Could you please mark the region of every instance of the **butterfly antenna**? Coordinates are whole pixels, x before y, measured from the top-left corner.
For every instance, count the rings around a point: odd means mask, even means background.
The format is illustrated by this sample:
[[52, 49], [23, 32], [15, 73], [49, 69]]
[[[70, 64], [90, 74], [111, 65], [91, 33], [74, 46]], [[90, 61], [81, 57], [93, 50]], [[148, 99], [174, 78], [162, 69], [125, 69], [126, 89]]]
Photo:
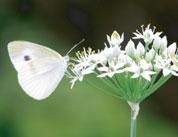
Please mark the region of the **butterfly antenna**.
[[70, 52], [72, 51], [79, 45], [85, 41], [85, 39], [82, 39], [81, 41], [76, 44], [67, 52], [66, 56], [70, 54], [68, 53], [72, 53]]

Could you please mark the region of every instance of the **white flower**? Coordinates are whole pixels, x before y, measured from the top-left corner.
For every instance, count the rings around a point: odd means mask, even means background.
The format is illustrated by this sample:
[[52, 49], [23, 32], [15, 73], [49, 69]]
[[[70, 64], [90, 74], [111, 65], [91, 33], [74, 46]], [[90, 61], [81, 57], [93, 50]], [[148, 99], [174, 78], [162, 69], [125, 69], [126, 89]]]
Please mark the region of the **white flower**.
[[132, 58], [125, 54], [121, 54], [118, 58], [117, 62], [118, 60], [118, 63], [124, 63], [125, 64], [125, 68], [129, 67], [127, 66], [132, 66], [130, 65], [134, 63], [134, 60]]
[[153, 48], [156, 50], [160, 49], [162, 42], [162, 38], [159, 36], [158, 36], [154, 38], [153, 44]]
[[142, 57], [145, 53], [145, 49], [142, 43], [140, 41], [137, 46], [136, 52], [136, 56]]
[[145, 56], [145, 60], [148, 62], [151, 62], [154, 58], [156, 54], [155, 50], [153, 49], [152, 49], [148, 51]]
[[119, 47], [118, 46], [112, 47], [107, 47], [106, 44], [104, 50], [100, 52], [100, 59], [104, 59], [103, 60], [102, 62], [106, 62], [106, 61], [111, 59], [116, 58], [121, 54], [121, 51]]
[[134, 42], [131, 40], [130, 39], [125, 48], [125, 50], [126, 54], [131, 57], [134, 57], [135, 55], [135, 53], [136, 51]]
[[161, 41], [160, 48], [160, 52], [162, 52], [163, 53], [167, 47], [168, 41], [167, 43], [167, 38], [168, 37], [164, 36]]
[[[68, 74], [68, 76], [71, 79], [70, 83], [71, 83], [71, 90], [75, 84], [75, 82], [79, 80], [79, 81], [82, 81], [83, 80], [83, 75], [82, 75], [80, 70], [76, 70], [75, 68], [71, 69], [71, 73]], [[72, 73], [72, 74], [71, 74]]]
[[169, 58], [173, 60], [171, 61], [173, 61], [177, 60], [176, 55], [176, 53], [177, 47], [175, 42], [171, 44], [167, 49], [167, 53]]
[[102, 73], [96, 77], [105, 77], [106, 76], [111, 77], [115, 74], [119, 73], [123, 73], [124, 71], [123, 67], [125, 64], [126, 63], [122, 63], [111, 61], [112, 62], [108, 62], [108, 66], [103, 66], [98, 68], [98, 70]]
[[170, 74], [177, 75], [177, 71], [176, 73], [177, 69], [176, 65], [171, 65], [171, 59], [162, 57], [163, 56], [157, 56], [155, 62], [156, 62], [155, 67], [163, 71], [163, 75], [166, 76]]
[[167, 38], [165, 35], [162, 39], [160, 36], [155, 36], [153, 43], [153, 48], [156, 50], [160, 49], [163, 50], [167, 47]]
[[128, 71], [134, 73], [131, 78], [136, 78], [140, 77], [140, 76], [149, 81], [151, 81], [151, 75], [155, 74], [154, 70], [153, 72], [152, 69], [152, 65], [151, 64], [146, 62], [145, 60], [142, 60], [138, 63], [140, 64], [135, 64], [128, 68], [127, 69]]
[[107, 34], [107, 39], [111, 47], [112, 46], [119, 46], [124, 40], [124, 34], [122, 33], [121, 37], [117, 31], [113, 31], [113, 32], [110, 38], [109, 34], [108, 36]]
[[100, 59], [100, 54], [99, 52], [97, 53], [90, 48], [89, 47], [87, 51], [84, 47], [84, 49], [83, 52], [78, 52], [77, 54], [77, 58], [72, 60], [76, 62], [77, 62], [76, 68], [79, 69], [87, 68], [89, 70], [95, 69], [95, 67], [99, 62], [101, 58]]
[[155, 26], [152, 30], [150, 27], [150, 25], [147, 25], [147, 27], [145, 29], [144, 26], [140, 26], [142, 27], [142, 32], [138, 32], [140, 31], [136, 30], [137, 31], [132, 34], [136, 35], [132, 38], [135, 39], [143, 39], [145, 43], [150, 44], [153, 40], [154, 38], [162, 34], [160, 33], [162, 32], [156, 32], [155, 34]]
[[139, 58], [139, 59], [144, 55], [146, 50], [145, 49], [142, 43], [140, 41], [138, 44], [136, 49], [135, 46], [134, 42], [131, 40], [130, 39], [126, 46], [125, 50], [126, 54], [132, 58], [136, 58], [135, 59]]
[[159, 69], [162, 69], [164, 77], [165, 76], [166, 76], [170, 74], [172, 74], [176, 76], [178, 76], [177, 71], [178, 73], [178, 68], [176, 50], [177, 48], [176, 43], [171, 44], [169, 47], [165, 47], [162, 54], [157, 56], [155, 60], [156, 63], [155, 66], [156, 67]]

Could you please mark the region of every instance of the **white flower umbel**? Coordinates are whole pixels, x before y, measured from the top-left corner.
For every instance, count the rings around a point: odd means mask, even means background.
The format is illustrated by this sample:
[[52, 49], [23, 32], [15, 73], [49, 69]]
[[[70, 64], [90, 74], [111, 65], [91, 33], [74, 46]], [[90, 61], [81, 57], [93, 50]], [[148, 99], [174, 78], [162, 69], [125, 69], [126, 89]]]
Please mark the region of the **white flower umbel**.
[[[176, 42], [168, 46], [167, 36], [161, 36], [161, 32], [157, 32], [155, 27], [152, 29], [150, 25], [146, 27], [142, 26], [142, 32], [137, 31], [133, 33], [135, 36], [130, 39], [125, 46], [120, 44], [124, 41], [124, 36], [122, 33], [121, 37], [115, 30], [110, 37], [107, 34], [107, 39], [109, 44], [105, 44], [104, 50], [99, 50], [96, 52], [90, 48], [87, 50], [85, 49], [81, 52], [77, 52], [76, 57], [70, 61], [70, 67], [68, 75], [71, 79], [72, 87], [73, 87], [76, 81], [82, 81], [85, 76], [90, 74], [94, 74], [98, 80], [100, 80], [111, 89], [107, 92], [114, 96], [124, 100], [128, 102], [132, 109], [133, 114], [132, 118], [132, 122], [131, 137], [136, 137], [136, 120], [138, 113], [139, 104], [146, 98], [153, 93], [169, 79], [173, 75], [178, 77], [178, 62], [177, 47]], [[93, 83], [93, 85], [97, 86], [97, 83]]]

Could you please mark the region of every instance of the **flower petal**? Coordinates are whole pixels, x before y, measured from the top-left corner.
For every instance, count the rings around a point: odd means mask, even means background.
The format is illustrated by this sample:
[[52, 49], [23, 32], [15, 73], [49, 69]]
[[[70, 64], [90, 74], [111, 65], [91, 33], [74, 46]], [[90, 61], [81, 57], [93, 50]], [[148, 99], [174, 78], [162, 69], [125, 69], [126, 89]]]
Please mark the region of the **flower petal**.
[[130, 39], [125, 48], [125, 50], [127, 55], [133, 57], [131, 56], [135, 56], [135, 45], [133, 41], [131, 40]]
[[143, 78], [149, 81], [151, 81], [151, 77], [150, 76], [147, 72], [144, 72], [141, 74]]

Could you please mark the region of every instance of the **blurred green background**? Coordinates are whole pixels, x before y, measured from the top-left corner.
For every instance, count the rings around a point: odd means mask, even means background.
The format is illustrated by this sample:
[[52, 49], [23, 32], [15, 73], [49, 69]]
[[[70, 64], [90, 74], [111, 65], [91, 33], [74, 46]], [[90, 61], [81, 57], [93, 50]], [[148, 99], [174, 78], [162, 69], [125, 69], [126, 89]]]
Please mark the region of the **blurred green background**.
[[[111, 34], [114, 29], [120, 32], [125, 32], [125, 36], [127, 40], [132, 35], [131, 33], [141, 25], [150, 23], [157, 26], [159, 30], [163, 30], [168, 37], [169, 42], [178, 41], [178, 0], [172, 0], [167, 1], [161, 0], [92, 0], [42, 0], [0, 0], [0, 75], [0, 137], [129, 137], [130, 115], [129, 107], [126, 103], [106, 95], [102, 92], [91, 87], [85, 83], [77, 83], [73, 90], [70, 89], [69, 80], [65, 78], [60, 84], [55, 92], [46, 100], [39, 102], [32, 99], [25, 94], [18, 85], [17, 80], [16, 73], [9, 59], [7, 52], [7, 43], [13, 40], [27, 40], [47, 46], [54, 49], [63, 55], [76, 43], [83, 38], [87, 40], [78, 47], [80, 48], [89, 46], [95, 48], [102, 48], [103, 44], [106, 40], [106, 34]], [[172, 78], [157, 92], [141, 104], [141, 110], [138, 122], [138, 137], [178, 137], [178, 86], [176, 78]], [[92, 79], [96, 83], [100, 81]]]

